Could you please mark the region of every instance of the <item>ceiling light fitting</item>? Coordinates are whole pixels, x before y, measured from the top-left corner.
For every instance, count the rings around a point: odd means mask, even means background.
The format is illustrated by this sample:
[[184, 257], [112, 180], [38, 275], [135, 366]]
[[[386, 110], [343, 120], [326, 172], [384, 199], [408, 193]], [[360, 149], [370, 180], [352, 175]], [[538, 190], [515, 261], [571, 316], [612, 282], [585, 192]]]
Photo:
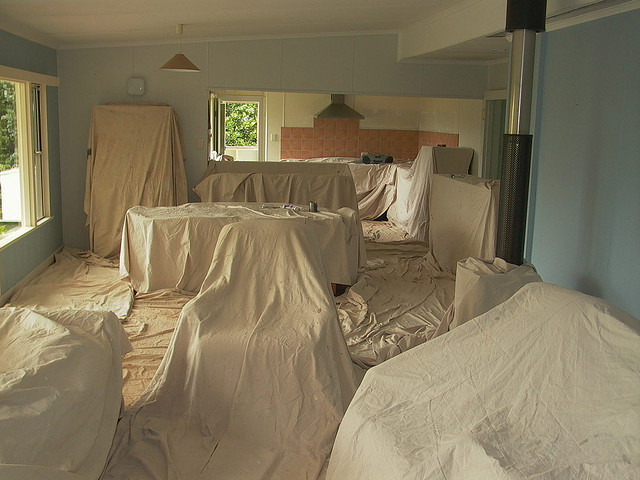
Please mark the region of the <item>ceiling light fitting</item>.
[[176, 27], [176, 33], [179, 37], [179, 52], [175, 55], [160, 68], [161, 70], [179, 72], [200, 72], [199, 68], [189, 60], [186, 56], [181, 53], [181, 40], [183, 32], [183, 24], [177, 24]]

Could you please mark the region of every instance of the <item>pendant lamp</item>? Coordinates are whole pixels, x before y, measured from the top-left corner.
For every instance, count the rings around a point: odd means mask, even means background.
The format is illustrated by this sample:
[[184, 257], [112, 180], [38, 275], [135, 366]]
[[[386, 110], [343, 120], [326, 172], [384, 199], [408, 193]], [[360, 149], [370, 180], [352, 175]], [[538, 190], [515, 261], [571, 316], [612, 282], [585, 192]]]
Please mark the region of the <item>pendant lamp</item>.
[[179, 72], [200, 72], [199, 68], [189, 60], [186, 56], [181, 53], [181, 39], [183, 32], [183, 24], [177, 24], [176, 27], [176, 33], [179, 37], [179, 53], [176, 54], [161, 67], [160, 68], [161, 70]]

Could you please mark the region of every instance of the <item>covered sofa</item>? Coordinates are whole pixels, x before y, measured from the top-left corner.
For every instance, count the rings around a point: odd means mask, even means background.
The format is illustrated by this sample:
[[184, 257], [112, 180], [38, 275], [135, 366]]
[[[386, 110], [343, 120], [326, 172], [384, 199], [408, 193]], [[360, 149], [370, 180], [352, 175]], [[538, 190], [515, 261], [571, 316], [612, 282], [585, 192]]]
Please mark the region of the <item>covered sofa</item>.
[[99, 477], [106, 463], [122, 405], [122, 355], [130, 350], [130, 344], [116, 316], [112, 313], [69, 310], [43, 313], [21, 308], [6, 307], [0, 309], [0, 480], [93, 480]]
[[640, 339], [638, 320], [603, 301], [568, 289], [541, 282], [527, 283], [507, 301], [441, 336], [368, 370], [340, 426], [327, 473], [327, 480], [422, 479], [454, 480], [483, 479], [639, 479], [640, 465]]

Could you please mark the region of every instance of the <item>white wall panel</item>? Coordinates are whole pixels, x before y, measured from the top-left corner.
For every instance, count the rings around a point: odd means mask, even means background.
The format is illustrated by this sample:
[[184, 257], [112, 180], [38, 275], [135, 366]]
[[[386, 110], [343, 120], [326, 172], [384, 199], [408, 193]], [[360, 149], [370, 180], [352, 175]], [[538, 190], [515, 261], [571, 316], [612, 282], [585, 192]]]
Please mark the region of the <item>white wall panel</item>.
[[361, 93], [378, 93], [408, 95], [421, 95], [422, 75], [421, 65], [410, 63], [397, 63], [397, 35], [379, 35], [377, 36], [363, 36], [355, 37], [354, 43], [355, 53], [353, 65], [353, 91]]
[[459, 99], [437, 98], [427, 98], [421, 100], [420, 111], [420, 130], [424, 131], [441, 132], [452, 132], [457, 133], [459, 128]]
[[352, 36], [336, 37], [298, 38], [282, 40], [282, 89], [286, 91], [311, 91], [337, 93], [352, 92], [354, 48], [354, 41]]
[[421, 95], [427, 97], [477, 98], [483, 98], [487, 85], [487, 65], [437, 64], [428, 64], [422, 66], [423, 71], [422, 82], [422, 90]]
[[213, 42], [209, 42], [209, 86], [217, 88], [271, 90], [280, 90], [282, 82], [281, 73], [281, 40], [273, 39], [271, 40], [256, 40]]
[[410, 97], [358, 95], [355, 99], [355, 109], [366, 117], [360, 121], [360, 128], [385, 129], [418, 130], [419, 126], [421, 103], [421, 99]]
[[509, 79], [509, 61], [505, 60], [504, 62], [492, 64], [488, 65], [488, 73], [487, 90], [502, 90], [507, 88]]
[[459, 104], [459, 146], [468, 147], [473, 148], [475, 152], [472, 164], [472, 173], [478, 176], [478, 167], [482, 161], [484, 138], [484, 129], [483, 112], [484, 100], [460, 99]]
[[322, 110], [331, 103], [330, 94], [291, 93], [284, 93], [283, 115], [285, 127], [314, 127], [313, 121], [314, 115]]
[[635, 11], [544, 34], [540, 71], [545, 73], [539, 86], [537, 115], [532, 172], [528, 255], [545, 281], [573, 288], [605, 299], [640, 318], [640, 241], [640, 135], [640, 91], [637, 86], [640, 75], [640, 9]]

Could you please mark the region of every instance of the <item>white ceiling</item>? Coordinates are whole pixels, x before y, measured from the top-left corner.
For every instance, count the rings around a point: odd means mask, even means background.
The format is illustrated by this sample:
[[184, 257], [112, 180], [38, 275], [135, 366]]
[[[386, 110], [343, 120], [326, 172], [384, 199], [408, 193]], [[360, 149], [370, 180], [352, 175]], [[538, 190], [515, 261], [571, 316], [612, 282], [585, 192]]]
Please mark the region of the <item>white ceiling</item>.
[[[229, 39], [318, 35], [388, 33], [400, 33], [439, 18], [452, 17], [468, 8], [480, 5], [480, 14], [486, 14], [486, 5], [501, 5], [504, 13], [504, 4], [498, 0], [490, 0], [484, 3], [480, 0], [0, 0], [0, 29], [16, 34], [54, 48], [73, 48], [171, 43], [177, 42], [176, 24], [184, 24], [183, 42]], [[483, 32], [478, 26], [483, 19], [467, 18], [467, 25], [476, 25], [477, 38], [454, 40], [445, 48], [437, 49], [413, 56], [413, 61], [494, 61], [507, 58], [509, 49], [507, 40], [502, 37], [490, 38], [486, 35], [499, 32]], [[587, 8], [604, 8], [618, 4], [627, 4], [636, 9], [640, 0], [547, 0], [547, 25], [574, 11], [584, 13]], [[494, 23], [503, 24], [494, 11]], [[437, 38], [452, 32], [449, 28]]]
[[396, 32], [406, 26], [444, 10], [460, 0], [182, 0], [0, 0], [0, 23], [10, 31], [32, 34], [37, 33], [50, 45], [58, 48], [122, 44], [175, 42], [175, 24], [184, 24], [184, 39], [238, 38], [252, 36], [276, 36], [347, 33]]
[[[166, 43], [176, 42], [175, 24], [184, 24], [183, 41], [312, 35], [357, 34], [389, 32], [396, 33], [410, 25], [437, 15], [466, 0], [182, 0], [0, 0], [0, 28], [55, 48], [67, 48]], [[441, 52], [431, 58], [439, 60], [493, 60], [506, 57], [508, 48], [504, 39], [491, 39], [460, 46], [449, 52]]]

